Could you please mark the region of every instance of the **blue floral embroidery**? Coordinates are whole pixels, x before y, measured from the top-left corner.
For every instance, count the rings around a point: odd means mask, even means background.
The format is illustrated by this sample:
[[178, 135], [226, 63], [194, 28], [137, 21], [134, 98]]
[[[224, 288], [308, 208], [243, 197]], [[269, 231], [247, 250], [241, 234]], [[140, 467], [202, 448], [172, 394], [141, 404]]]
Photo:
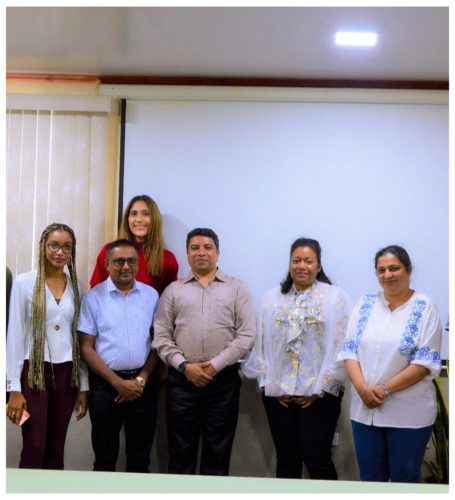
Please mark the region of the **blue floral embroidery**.
[[342, 348], [342, 351], [345, 352], [349, 352], [356, 353], [358, 345], [357, 342], [350, 339], [348, 340], [346, 340]]
[[367, 294], [363, 296], [363, 301], [359, 309], [359, 319], [357, 323], [357, 327], [356, 338], [355, 340], [350, 339], [346, 340], [341, 351], [346, 352], [350, 352], [356, 354], [360, 340], [363, 335], [364, 331], [369, 319], [372, 309], [377, 297], [377, 294]]
[[429, 348], [423, 348], [418, 351], [418, 348], [416, 344], [416, 340], [423, 317], [423, 313], [428, 305], [424, 299], [417, 299], [414, 303], [401, 339], [399, 349], [400, 354], [407, 357], [408, 361], [413, 360], [418, 352], [421, 351], [420, 356], [427, 355], [425, 349], [428, 349], [428, 355], [429, 353]]
[[437, 351], [429, 349], [431, 348], [427, 346], [425, 347], [421, 347], [417, 352], [415, 355], [414, 360], [427, 361], [440, 361], [440, 353]]

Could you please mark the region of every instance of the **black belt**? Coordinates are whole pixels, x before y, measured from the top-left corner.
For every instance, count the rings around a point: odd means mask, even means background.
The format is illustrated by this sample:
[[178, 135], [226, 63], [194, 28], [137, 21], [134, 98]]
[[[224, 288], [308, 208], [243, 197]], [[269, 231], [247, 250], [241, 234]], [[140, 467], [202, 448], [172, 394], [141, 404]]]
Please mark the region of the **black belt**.
[[137, 368], [139, 369], [129, 370], [121, 370], [119, 371], [113, 370], [117, 375], [123, 379], [130, 380], [134, 379], [138, 376], [142, 369], [143, 368]]

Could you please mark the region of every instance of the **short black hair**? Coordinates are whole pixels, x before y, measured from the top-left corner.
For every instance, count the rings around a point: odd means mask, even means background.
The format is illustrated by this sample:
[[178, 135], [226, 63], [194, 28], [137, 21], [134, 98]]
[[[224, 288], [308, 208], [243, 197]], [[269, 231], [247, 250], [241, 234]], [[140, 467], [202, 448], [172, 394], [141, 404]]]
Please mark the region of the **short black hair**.
[[211, 238], [214, 242], [217, 249], [218, 251], [219, 249], [219, 240], [217, 235], [212, 229], [208, 228], [196, 228], [194, 229], [188, 233], [186, 241], [186, 249], [188, 250], [189, 245], [191, 238], [195, 237], [196, 236], [203, 236]]
[[381, 249], [376, 253], [375, 258], [375, 269], [377, 269], [378, 262], [379, 258], [387, 254], [391, 254], [395, 256], [405, 268], [408, 273], [411, 273], [412, 269], [412, 265], [411, 260], [407, 251], [403, 247], [396, 245], [390, 245]]
[[111, 251], [116, 248], [119, 247], [125, 247], [125, 246], [134, 248], [137, 254], [137, 251], [135, 245], [130, 241], [126, 239], [118, 239], [113, 241], [107, 246], [106, 253], [106, 259], [109, 260]]

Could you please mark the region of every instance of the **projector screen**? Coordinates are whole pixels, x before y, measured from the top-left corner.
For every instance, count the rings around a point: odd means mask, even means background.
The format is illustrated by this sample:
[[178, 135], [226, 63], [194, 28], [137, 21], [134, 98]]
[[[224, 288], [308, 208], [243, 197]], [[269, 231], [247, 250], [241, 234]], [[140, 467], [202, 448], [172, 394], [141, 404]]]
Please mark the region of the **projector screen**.
[[[332, 282], [346, 290], [354, 304], [363, 293], [379, 290], [374, 271], [374, 255], [380, 247], [397, 243], [407, 249], [413, 262], [412, 287], [436, 300], [443, 328], [448, 322], [448, 105], [350, 103], [195, 101], [128, 99], [126, 105], [124, 182], [123, 205], [134, 195], [147, 194], [155, 199], [163, 215], [165, 241], [180, 263], [179, 278], [189, 270], [185, 249], [186, 233], [195, 227], [211, 227], [220, 237], [220, 266], [225, 273], [241, 278], [249, 286], [257, 306], [264, 292], [282, 281], [288, 269], [290, 244], [302, 236], [318, 239], [321, 245], [323, 267]], [[442, 357], [448, 356], [448, 342], [445, 336]]]

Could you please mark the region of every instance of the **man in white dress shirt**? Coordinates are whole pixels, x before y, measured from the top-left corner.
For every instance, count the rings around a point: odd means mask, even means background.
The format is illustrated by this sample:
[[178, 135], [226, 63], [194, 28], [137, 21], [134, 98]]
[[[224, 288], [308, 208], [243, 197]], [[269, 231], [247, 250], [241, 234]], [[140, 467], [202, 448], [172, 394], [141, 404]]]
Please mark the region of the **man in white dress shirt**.
[[94, 471], [115, 471], [119, 448], [119, 432], [124, 423], [125, 429], [127, 472], [148, 472], [156, 422], [156, 394], [153, 374], [157, 361], [156, 351], [151, 348], [151, 329], [158, 298], [158, 294], [155, 289], [135, 280], [138, 267], [138, 256], [134, 245], [127, 240], [117, 240], [108, 245], [106, 266], [109, 272], [109, 278], [88, 292], [82, 301], [78, 327], [80, 338], [81, 355], [90, 370], [89, 382], [90, 390], [89, 411], [92, 424], [92, 444], [95, 455]]

